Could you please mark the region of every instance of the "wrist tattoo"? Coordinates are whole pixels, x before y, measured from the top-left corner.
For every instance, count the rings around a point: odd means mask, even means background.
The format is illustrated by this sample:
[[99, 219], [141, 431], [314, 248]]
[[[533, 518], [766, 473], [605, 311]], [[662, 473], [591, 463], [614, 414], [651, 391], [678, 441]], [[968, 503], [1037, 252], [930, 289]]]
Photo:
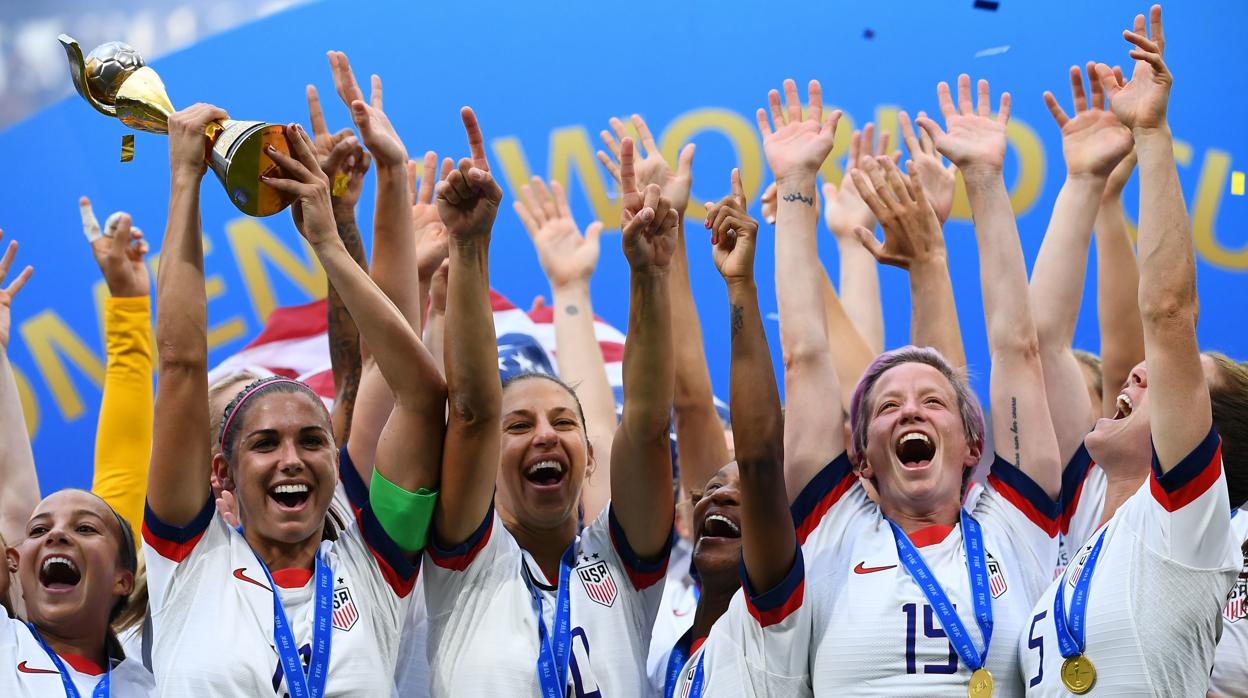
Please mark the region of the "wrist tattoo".
[[579, 309], [574, 305], [568, 305], [565, 309], [566, 314], [573, 316], [577, 315], [579, 313]]
[[743, 318], [743, 307], [739, 305], [731, 305], [731, 318], [730, 322], [731, 332], [731, 338], [735, 339], [739, 332], [743, 327], [744, 323]]
[[1017, 407], [1017, 397], [1011, 397], [1011, 431], [1013, 438], [1014, 454], [1015, 466], [1021, 468], [1021, 455]]
[[805, 196], [799, 192], [795, 192], [790, 194], [786, 194], [782, 196], [782, 200], [789, 202], [797, 202], [805, 204], [808, 206], [813, 206], [814, 201], [813, 196]]

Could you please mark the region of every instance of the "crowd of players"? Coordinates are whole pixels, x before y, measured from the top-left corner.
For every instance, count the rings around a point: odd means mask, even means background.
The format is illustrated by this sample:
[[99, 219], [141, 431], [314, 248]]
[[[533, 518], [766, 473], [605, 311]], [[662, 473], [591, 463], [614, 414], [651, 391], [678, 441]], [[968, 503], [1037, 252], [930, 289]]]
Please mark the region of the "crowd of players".
[[[309, 386], [289, 378], [235, 375], [208, 385], [206, 304], [199, 208], [207, 124], [227, 114], [202, 103], [170, 117], [171, 199], [157, 278], [154, 342], [144, 237], [124, 213], [99, 226], [84, 199], [84, 224], [111, 294], [106, 309], [108, 368], [97, 440], [95, 487], [41, 495], [7, 352], [11, 306], [32, 269], [14, 274], [15, 243], [0, 258], [0, 338], [0, 523], [9, 562], [0, 589], [9, 618], [0, 628], [0, 692], [7, 696], [281, 695], [516, 696], [1059, 696], [1067, 694], [1248, 697], [1248, 367], [1197, 346], [1194, 252], [1166, 118], [1170, 85], [1159, 6], [1128, 29], [1132, 75], [1099, 63], [1070, 69], [1074, 114], [1044, 96], [1061, 131], [1067, 174], [1029, 280], [1002, 173], [1011, 96], [1003, 92], [995, 111], [986, 80], [937, 86], [942, 121], [898, 115], [907, 162], [868, 126], [854, 135], [845, 180], [818, 188], [817, 173], [832, 149], [840, 112], [824, 112], [820, 83], [810, 81], [805, 108], [791, 79], [756, 114], [774, 184], [763, 197], [763, 218], [774, 226], [776, 288], [787, 402], [782, 409], [753, 277], [760, 225], [748, 211], [739, 171], [730, 172], [731, 195], [706, 207], [710, 252], [727, 288], [731, 341], [731, 358], [730, 433], [715, 410], [685, 256], [709, 251], [685, 230], [693, 146], [667, 163], [641, 117], [610, 123], [599, 158], [620, 185], [622, 245], [631, 273], [619, 419], [594, 331], [588, 281], [599, 257], [599, 222], [579, 230], [559, 184], [534, 178], [514, 204], [551, 284], [560, 377], [531, 372], [499, 379], [488, 272], [490, 232], [502, 198], [474, 112], [461, 111], [471, 157], [413, 162], [384, 111], [377, 76], [367, 101], [342, 53], [329, 54], [336, 87], [357, 129], [327, 130], [315, 89], [308, 87], [312, 132], [291, 123], [271, 186], [294, 197], [292, 216], [329, 277], [330, 348], [337, 392], [331, 413]], [[974, 216], [991, 365], [988, 415], [970, 389], [942, 236], [959, 172]], [[877, 262], [909, 271], [913, 346], [883, 350]], [[1095, 229], [1101, 357], [1076, 352], [1071, 344]], [[355, 226], [355, 206], [369, 170], [377, 180], [371, 263]], [[841, 251], [839, 295], [818, 259], [816, 234], [821, 207]], [[1120, 192], [1139, 161], [1138, 255], [1129, 235]]]

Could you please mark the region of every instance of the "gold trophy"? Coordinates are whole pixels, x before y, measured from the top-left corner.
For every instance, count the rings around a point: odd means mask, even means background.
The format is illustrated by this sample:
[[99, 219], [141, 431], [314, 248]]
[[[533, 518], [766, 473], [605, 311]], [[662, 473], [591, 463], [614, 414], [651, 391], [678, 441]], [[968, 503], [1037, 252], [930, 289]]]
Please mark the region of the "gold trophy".
[[[92, 50], [85, 59], [77, 41], [62, 33], [58, 38], [66, 51], [74, 84], [79, 94], [94, 108], [107, 116], [116, 117], [132, 129], [154, 133], [168, 133], [168, 117], [174, 111], [161, 79], [134, 48], [122, 42], [108, 42]], [[207, 157], [209, 166], [221, 182], [234, 205], [248, 215], [261, 217], [272, 215], [287, 207], [294, 198], [261, 182], [261, 175], [280, 176], [280, 169], [265, 152], [265, 146], [270, 146], [283, 153], [289, 154], [283, 126], [259, 121], [224, 120], [207, 125], [206, 134], [213, 146]], [[133, 139], [129, 135], [123, 143], [123, 160], [126, 155], [124, 149]]]

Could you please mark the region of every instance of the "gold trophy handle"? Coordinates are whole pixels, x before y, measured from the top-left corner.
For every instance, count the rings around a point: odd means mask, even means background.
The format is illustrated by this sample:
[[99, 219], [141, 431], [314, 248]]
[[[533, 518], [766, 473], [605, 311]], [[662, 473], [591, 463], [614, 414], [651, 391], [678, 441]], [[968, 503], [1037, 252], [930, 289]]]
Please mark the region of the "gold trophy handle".
[[58, 39], [66, 52], [70, 67], [72, 81], [78, 93], [96, 110], [108, 116], [116, 117], [117, 113], [114, 107], [101, 103], [93, 98], [87, 85], [85, 59], [80, 47], [73, 38], [65, 34], [59, 34]]

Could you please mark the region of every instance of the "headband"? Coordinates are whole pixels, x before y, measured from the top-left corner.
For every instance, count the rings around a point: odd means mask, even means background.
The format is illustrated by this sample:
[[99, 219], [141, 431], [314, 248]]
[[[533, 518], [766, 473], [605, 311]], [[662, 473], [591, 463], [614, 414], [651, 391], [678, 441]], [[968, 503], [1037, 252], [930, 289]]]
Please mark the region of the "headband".
[[294, 379], [282, 377], [277, 377], [258, 381], [251, 387], [245, 390], [238, 399], [234, 402], [233, 409], [227, 414], [220, 433], [219, 442], [222, 453], [225, 452], [226, 435], [233, 420], [245, 402], [257, 392], [266, 386], [283, 383], [293, 384], [306, 387], [306, 384]]

